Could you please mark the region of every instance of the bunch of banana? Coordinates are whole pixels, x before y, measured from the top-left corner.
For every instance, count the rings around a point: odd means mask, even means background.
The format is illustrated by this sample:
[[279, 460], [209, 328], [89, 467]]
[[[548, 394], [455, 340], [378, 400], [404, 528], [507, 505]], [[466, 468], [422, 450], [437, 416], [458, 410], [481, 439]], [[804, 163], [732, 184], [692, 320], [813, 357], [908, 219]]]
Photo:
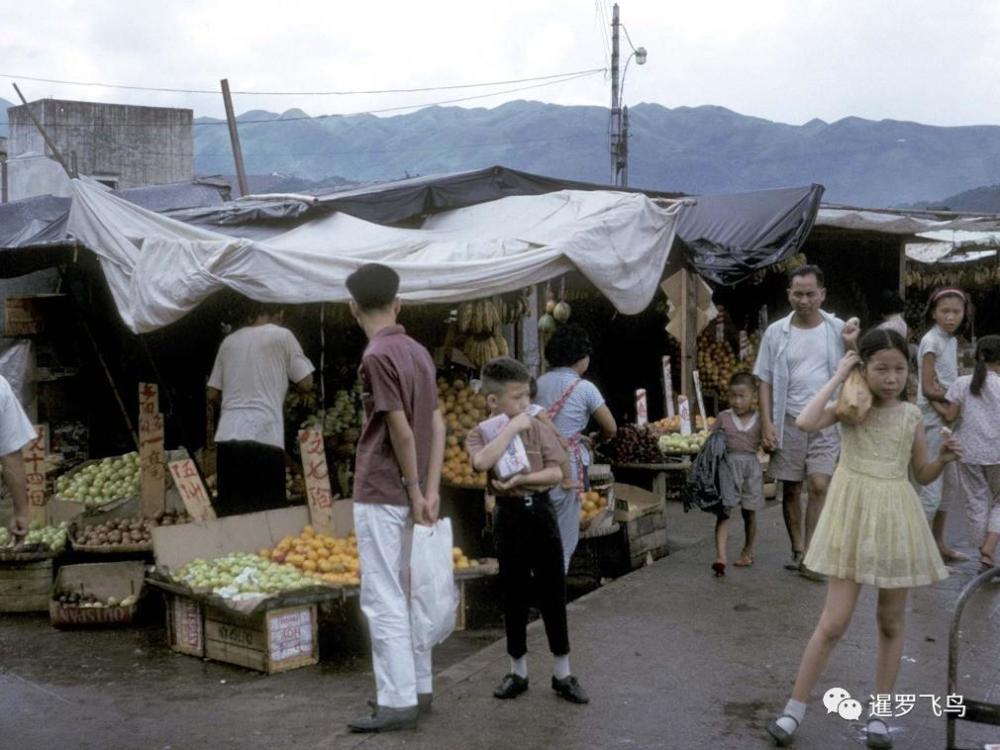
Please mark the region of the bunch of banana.
[[461, 304], [458, 309], [457, 318], [458, 329], [461, 334], [481, 335], [492, 334], [495, 328], [503, 323], [501, 311], [496, 302], [491, 299], [481, 299], [475, 301]]
[[509, 356], [509, 345], [497, 327], [488, 337], [476, 336], [468, 336], [463, 347], [463, 352], [469, 360], [475, 367], [480, 368], [492, 359], [503, 356]]
[[514, 324], [520, 321], [528, 312], [528, 304], [524, 295], [520, 295], [512, 301], [504, 301], [500, 302], [502, 310], [501, 317], [503, 324]]

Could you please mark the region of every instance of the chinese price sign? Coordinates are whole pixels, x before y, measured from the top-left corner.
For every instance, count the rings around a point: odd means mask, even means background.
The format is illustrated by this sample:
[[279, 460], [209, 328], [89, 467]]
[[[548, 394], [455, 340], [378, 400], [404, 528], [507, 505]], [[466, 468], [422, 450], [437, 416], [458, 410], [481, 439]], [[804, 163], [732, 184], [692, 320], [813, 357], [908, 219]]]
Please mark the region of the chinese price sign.
[[159, 413], [158, 385], [154, 383], [145, 383], [139, 382], [139, 414], [140, 418], [144, 416], [151, 416]]
[[322, 433], [318, 429], [300, 430], [298, 435], [306, 492], [312, 524], [319, 533], [334, 534], [333, 507], [333, 499]]
[[139, 420], [140, 489], [142, 512], [145, 517], [152, 517], [165, 509], [165, 473], [164, 425], [162, 413], [141, 414]]
[[35, 425], [36, 437], [25, 446], [22, 452], [25, 468], [30, 520], [45, 523], [46, 499], [46, 463], [47, 429], [46, 425]]
[[169, 462], [168, 467], [183, 502], [191, 518], [196, 521], [214, 520], [216, 515], [206, 488], [200, 476], [194, 463], [190, 458], [182, 460]]

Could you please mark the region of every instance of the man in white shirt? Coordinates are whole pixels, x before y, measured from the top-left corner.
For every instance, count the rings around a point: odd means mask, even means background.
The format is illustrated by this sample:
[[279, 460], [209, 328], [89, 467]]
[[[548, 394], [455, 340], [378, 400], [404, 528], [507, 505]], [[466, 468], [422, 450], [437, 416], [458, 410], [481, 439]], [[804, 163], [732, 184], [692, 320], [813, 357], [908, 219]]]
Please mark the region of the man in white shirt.
[[219, 517], [285, 507], [285, 483], [283, 406], [290, 380], [301, 392], [312, 390], [314, 369], [292, 332], [282, 326], [284, 311], [280, 306], [254, 302], [246, 325], [225, 338], [220, 347], [208, 384], [209, 403], [221, 404], [221, 415], [215, 439], [218, 447], [218, 489], [217, 512]]
[[[839, 434], [836, 426], [814, 433], [805, 433], [795, 425], [795, 419], [824, 384], [832, 377], [844, 352], [845, 344], [853, 346], [859, 333], [856, 325], [847, 326], [843, 321], [821, 309], [826, 293], [823, 272], [818, 267], [807, 265], [795, 270], [790, 274], [788, 296], [793, 312], [769, 326], [763, 338], [754, 371], [759, 380], [759, 409], [762, 425], [762, 438], [765, 448], [772, 450], [771, 473], [775, 479], [782, 482], [784, 519], [792, 547], [792, 560], [786, 567], [811, 577], [800, 563], [820, 515], [831, 476], [839, 454]], [[804, 536], [802, 526], [801, 491], [805, 480], [808, 492]]]
[[26, 475], [22, 449], [36, 437], [36, 431], [17, 399], [9, 383], [4, 377], [0, 376], [0, 465], [3, 477], [13, 501], [13, 512], [9, 525], [9, 530], [16, 539], [26, 535], [29, 527], [29, 510]]

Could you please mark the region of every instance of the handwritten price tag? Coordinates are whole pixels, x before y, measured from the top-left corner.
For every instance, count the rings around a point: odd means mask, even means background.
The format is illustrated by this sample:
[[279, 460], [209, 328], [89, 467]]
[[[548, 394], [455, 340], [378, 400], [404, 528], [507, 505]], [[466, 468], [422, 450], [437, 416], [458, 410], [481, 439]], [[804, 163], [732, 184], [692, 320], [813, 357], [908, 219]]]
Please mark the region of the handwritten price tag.
[[140, 488], [141, 504], [143, 516], [150, 518], [165, 509], [165, 476], [164, 423], [162, 413], [140, 414], [139, 423], [140, 453]]
[[207, 490], [201, 478], [194, 463], [190, 458], [178, 461], [172, 461], [167, 465], [189, 514], [193, 520], [198, 521], [212, 520], [217, 518]]
[[333, 517], [333, 499], [322, 433], [318, 429], [300, 430], [298, 435], [306, 493], [312, 524], [318, 532], [333, 534], [335, 529]]
[[22, 452], [25, 468], [30, 520], [45, 523], [45, 515], [47, 499], [46, 494], [46, 470], [45, 466], [48, 440], [47, 425], [35, 425], [36, 437], [25, 446]]

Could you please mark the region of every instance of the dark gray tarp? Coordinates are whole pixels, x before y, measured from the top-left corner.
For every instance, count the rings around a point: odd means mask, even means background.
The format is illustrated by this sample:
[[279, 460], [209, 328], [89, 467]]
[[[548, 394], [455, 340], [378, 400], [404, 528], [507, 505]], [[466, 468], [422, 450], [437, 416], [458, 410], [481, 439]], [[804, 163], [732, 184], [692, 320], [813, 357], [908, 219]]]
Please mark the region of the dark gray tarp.
[[[479, 204], [511, 196], [539, 195], [562, 190], [622, 190], [609, 186], [547, 177], [511, 169], [498, 165], [474, 171], [425, 176], [374, 184], [334, 188], [297, 199], [288, 195], [278, 199], [256, 199], [252, 196], [217, 207], [168, 212], [171, 218], [207, 227], [215, 227], [226, 233], [260, 239], [311, 218], [335, 212], [341, 212], [370, 222], [388, 225], [414, 221], [425, 215]], [[651, 197], [673, 198], [683, 194], [625, 189], [629, 192], [643, 192]], [[265, 227], [254, 227], [243, 233], [242, 227], [275, 224], [270, 231]], [[227, 231], [227, 227], [241, 227], [240, 233]]]
[[817, 214], [824, 189], [821, 185], [814, 184], [809, 186], [764, 190], [734, 194], [696, 197], [697, 204], [682, 211], [678, 224], [677, 235], [690, 250], [690, 260], [700, 277], [718, 284], [732, 285], [769, 266], [773, 265], [798, 252], [810, 233]]

